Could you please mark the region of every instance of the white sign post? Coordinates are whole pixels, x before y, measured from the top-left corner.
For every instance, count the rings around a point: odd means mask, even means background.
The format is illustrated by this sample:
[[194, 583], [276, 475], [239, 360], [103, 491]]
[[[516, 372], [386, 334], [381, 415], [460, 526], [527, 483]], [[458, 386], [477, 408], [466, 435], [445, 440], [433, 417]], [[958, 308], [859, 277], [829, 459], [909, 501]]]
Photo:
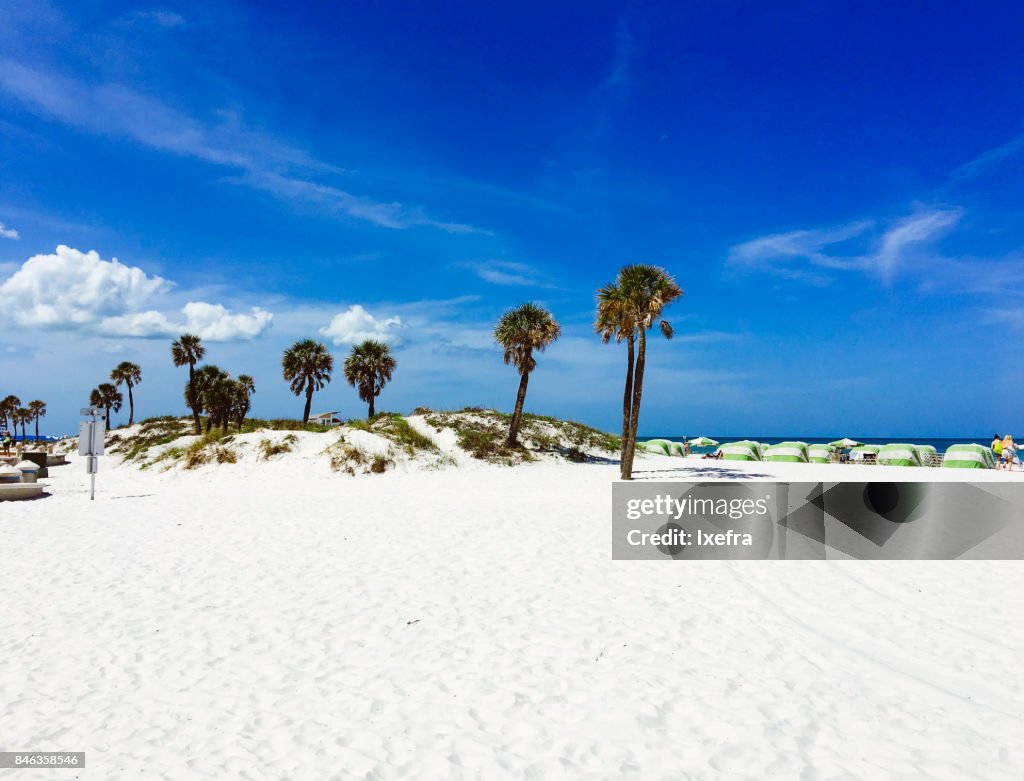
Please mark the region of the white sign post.
[[92, 421], [80, 423], [79, 447], [78, 454], [86, 457], [87, 472], [91, 477], [90, 501], [95, 499], [95, 477], [98, 470], [98, 456], [104, 455], [104, 447], [105, 425], [103, 421], [96, 418], [102, 414], [102, 409], [94, 407], [89, 407], [80, 409], [80, 414], [91, 417]]

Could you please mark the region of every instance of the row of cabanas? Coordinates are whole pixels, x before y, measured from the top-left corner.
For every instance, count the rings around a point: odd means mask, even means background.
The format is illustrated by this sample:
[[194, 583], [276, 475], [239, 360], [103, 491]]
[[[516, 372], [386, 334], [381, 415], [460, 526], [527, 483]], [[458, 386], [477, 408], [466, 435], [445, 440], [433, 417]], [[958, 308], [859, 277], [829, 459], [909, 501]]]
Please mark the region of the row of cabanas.
[[[804, 463], [828, 463], [833, 460], [833, 453], [838, 450], [848, 450], [847, 460], [854, 463], [874, 463], [893, 466], [942, 466], [952, 468], [970, 468], [991, 469], [996, 467], [994, 456], [989, 448], [976, 444], [959, 444], [950, 446], [941, 460], [934, 446], [897, 443], [882, 445], [866, 445], [851, 439], [842, 439], [828, 444], [810, 444], [799, 441], [788, 441], [772, 444], [744, 440], [722, 444], [717, 448], [723, 460]], [[682, 444], [664, 439], [653, 439], [639, 444], [645, 452], [671, 456], [682, 456], [686, 453]], [[718, 446], [718, 442], [705, 437], [687, 441], [691, 446], [708, 448]]]

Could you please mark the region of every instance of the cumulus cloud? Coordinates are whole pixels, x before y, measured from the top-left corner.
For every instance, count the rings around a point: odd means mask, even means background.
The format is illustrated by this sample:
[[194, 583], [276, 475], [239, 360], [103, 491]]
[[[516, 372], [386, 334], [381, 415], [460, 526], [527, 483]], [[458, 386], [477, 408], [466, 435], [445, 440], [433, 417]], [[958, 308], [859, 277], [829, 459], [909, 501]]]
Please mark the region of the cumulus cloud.
[[0, 221], [0, 237], [11, 239], [15, 239], [15, 240], [20, 238], [19, 234], [17, 230], [8, 228]]
[[32, 256], [0, 286], [0, 299], [5, 302], [5, 310], [19, 325], [56, 327], [90, 324], [107, 317], [115, 317], [128, 312], [140, 310], [155, 294], [168, 290], [172, 284], [158, 276], [148, 276], [141, 268], [125, 266], [116, 259], [104, 260], [95, 250], [85, 253], [61, 244], [53, 254]]
[[221, 305], [211, 304], [203, 302], [189, 302], [181, 309], [186, 318], [186, 330], [197, 334], [204, 339], [212, 341], [231, 341], [252, 339], [262, 334], [269, 326], [273, 318], [272, 314], [258, 307], [253, 307], [249, 314], [235, 314]]
[[210, 341], [248, 340], [260, 335], [270, 326], [273, 315], [255, 306], [248, 314], [233, 313], [222, 305], [190, 301], [180, 311], [182, 316], [173, 318], [153, 307], [174, 286], [169, 281], [113, 259], [105, 260], [94, 250], [85, 253], [60, 244], [53, 254], [33, 256], [0, 285], [0, 298], [4, 303], [4, 311], [20, 326], [51, 328], [77, 328], [107, 336], [159, 337], [176, 335], [184, 331], [193, 332]]
[[320, 333], [331, 340], [335, 345], [356, 344], [368, 339], [391, 342], [395, 341], [402, 322], [398, 316], [381, 319], [376, 318], [360, 305], [352, 305], [345, 311], [335, 315], [327, 326], [320, 329]]

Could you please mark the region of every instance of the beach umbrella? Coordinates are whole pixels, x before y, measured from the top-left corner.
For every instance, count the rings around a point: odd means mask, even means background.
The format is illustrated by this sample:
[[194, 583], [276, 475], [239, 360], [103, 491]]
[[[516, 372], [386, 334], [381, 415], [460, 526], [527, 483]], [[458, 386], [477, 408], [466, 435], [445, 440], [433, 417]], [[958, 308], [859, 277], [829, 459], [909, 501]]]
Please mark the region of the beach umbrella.
[[848, 438], [844, 438], [828, 443], [833, 447], [845, 449], [860, 446], [864, 443], [862, 443]]
[[706, 436], [701, 436], [688, 441], [688, 444], [692, 446], [703, 447], [712, 447], [716, 446], [720, 443]]
[[882, 465], [899, 466], [920, 466], [921, 462], [918, 450], [912, 444], [898, 443], [890, 443], [882, 447], [877, 454], [877, 462]]
[[832, 450], [832, 446], [821, 444], [812, 444], [808, 446], [808, 461], [811, 463], [829, 463]]
[[805, 443], [794, 441], [788, 441], [772, 445], [767, 446], [764, 451], [764, 460], [771, 462], [808, 463], [808, 451]]
[[941, 466], [949, 468], [995, 469], [995, 461], [991, 449], [977, 444], [954, 444], [947, 449]]
[[723, 460], [746, 461], [762, 461], [760, 444], [749, 440], [739, 441], [740, 442], [727, 443], [720, 448]]

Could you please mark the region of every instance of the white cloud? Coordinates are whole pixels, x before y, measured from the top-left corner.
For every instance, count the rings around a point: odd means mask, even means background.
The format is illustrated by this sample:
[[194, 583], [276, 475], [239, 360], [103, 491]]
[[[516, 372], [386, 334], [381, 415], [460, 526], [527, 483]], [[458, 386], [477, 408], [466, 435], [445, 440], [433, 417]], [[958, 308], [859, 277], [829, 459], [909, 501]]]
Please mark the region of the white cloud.
[[551, 286], [536, 269], [526, 264], [508, 261], [488, 260], [467, 264], [480, 278], [493, 284], [508, 286], [526, 286], [547, 287]]
[[432, 219], [418, 207], [357, 195], [312, 179], [313, 175], [344, 173], [342, 169], [323, 162], [266, 132], [251, 129], [234, 111], [217, 111], [215, 121], [204, 121], [117, 82], [93, 84], [0, 58], [0, 90], [30, 106], [36, 112], [91, 133], [127, 137], [147, 147], [175, 155], [192, 158], [239, 172], [227, 181], [265, 191], [282, 200], [315, 204], [352, 218], [399, 230], [424, 225], [453, 233], [481, 232], [471, 226]]
[[7, 314], [21, 325], [54, 327], [90, 324], [102, 319], [141, 309], [156, 294], [168, 290], [172, 284], [158, 276], [148, 276], [142, 269], [121, 264], [117, 259], [103, 260], [96, 251], [84, 253], [61, 244], [53, 254], [32, 256], [0, 286], [0, 296]]
[[185, 330], [195, 333], [204, 339], [212, 341], [226, 341], [249, 340], [261, 335], [270, 325], [273, 318], [272, 314], [258, 307], [253, 307], [248, 314], [233, 314], [225, 306], [200, 302], [189, 302], [181, 309], [186, 318]]
[[20, 238], [19, 234], [17, 230], [8, 228], [2, 223], [0, 223], [0, 237], [11, 239], [15, 239], [15, 240]]
[[[858, 221], [834, 228], [802, 230], [772, 234], [736, 245], [729, 250], [728, 260], [734, 265], [770, 271], [783, 276], [821, 283], [827, 280], [819, 275], [806, 273], [802, 266], [841, 271], [861, 271], [889, 282], [912, 255], [915, 246], [932, 242], [962, 218], [964, 211], [959, 208], [934, 208], [916, 212], [893, 223], [872, 243], [867, 242], [867, 234], [876, 223], [869, 221]], [[835, 246], [856, 239], [866, 243], [862, 252], [837, 252]]]
[[952, 179], [963, 180], [975, 177], [994, 167], [1000, 162], [1015, 155], [1024, 150], [1024, 134], [1020, 134], [1004, 144], [984, 152], [968, 162], [956, 168], [952, 173]]
[[329, 324], [320, 330], [320, 334], [330, 339], [335, 345], [354, 344], [370, 339], [394, 342], [402, 323], [398, 316], [381, 319], [376, 318], [360, 305], [352, 305], [345, 311], [335, 315]]
[[210, 341], [248, 340], [260, 335], [270, 326], [273, 314], [256, 307], [247, 314], [233, 313], [222, 305], [203, 302], [188, 302], [180, 311], [183, 317], [174, 319], [152, 307], [158, 297], [170, 291], [172, 283], [158, 276], [147, 275], [141, 268], [125, 266], [116, 259], [104, 260], [95, 250], [86, 253], [60, 244], [54, 254], [32, 256], [0, 285], [0, 301], [4, 301], [4, 312], [22, 327], [77, 328], [107, 336], [153, 337], [176, 335], [184, 331], [193, 332]]

